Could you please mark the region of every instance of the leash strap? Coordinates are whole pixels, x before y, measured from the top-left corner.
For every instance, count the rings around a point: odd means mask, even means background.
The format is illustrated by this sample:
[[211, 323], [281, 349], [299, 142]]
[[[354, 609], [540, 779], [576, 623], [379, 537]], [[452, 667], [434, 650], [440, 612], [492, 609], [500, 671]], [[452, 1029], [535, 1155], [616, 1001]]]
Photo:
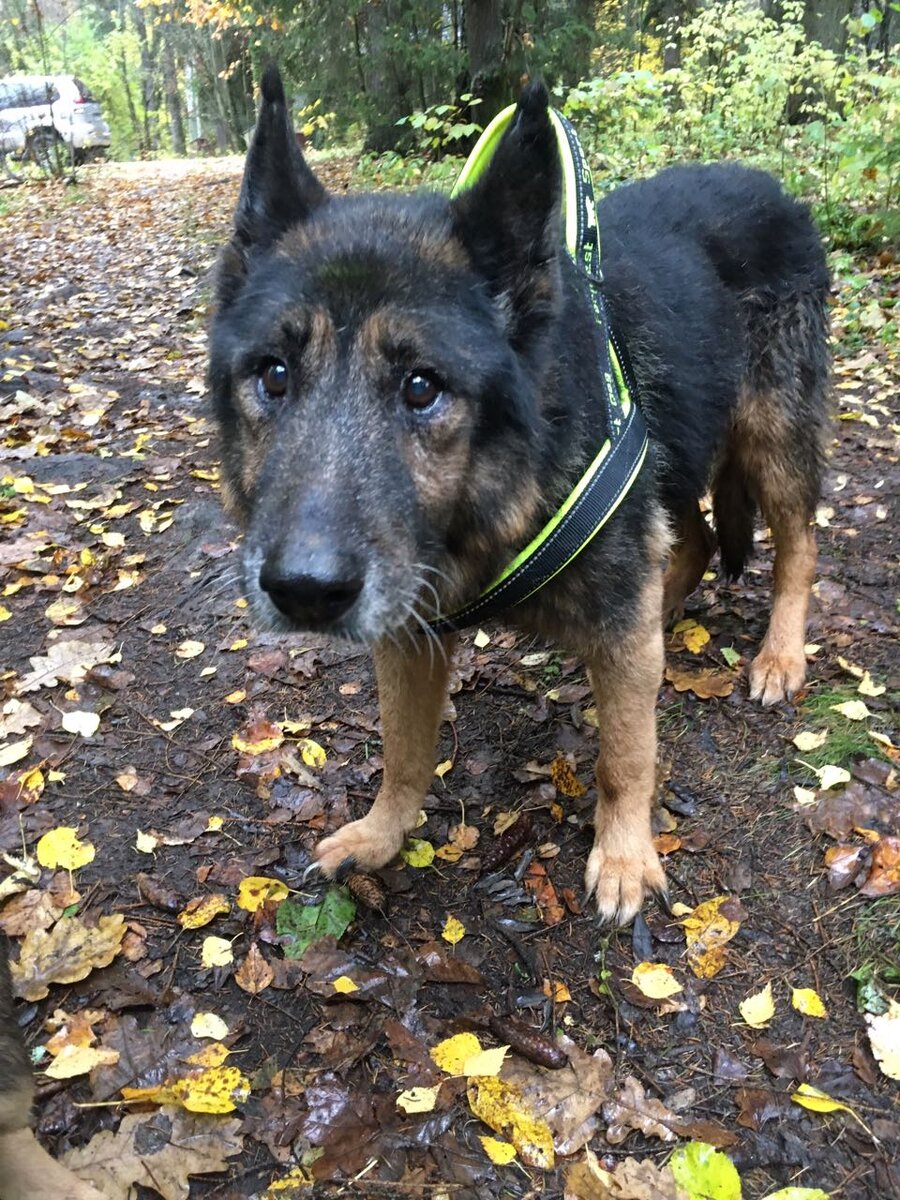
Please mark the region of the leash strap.
[[[592, 178], [578, 138], [570, 122], [555, 110], [550, 111], [563, 168], [563, 206], [567, 250], [586, 276], [594, 318], [595, 353], [603, 390], [607, 437], [588, 468], [554, 516], [475, 601], [447, 617], [429, 621], [430, 629], [440, 633], [461, 629], [491, 618], [526, 600], [568, 566], [612, 516], [640, 472], [647, 456], [648, 442], [645, 422], [633, 397], [637, 394], [628, 358], [613, 331], [601, 286], [600, 245]], [[496, 116], [479, 138], [453, 190], [453, 195], [473, 184], [483, 172], [516, 112], [515, 104]]]

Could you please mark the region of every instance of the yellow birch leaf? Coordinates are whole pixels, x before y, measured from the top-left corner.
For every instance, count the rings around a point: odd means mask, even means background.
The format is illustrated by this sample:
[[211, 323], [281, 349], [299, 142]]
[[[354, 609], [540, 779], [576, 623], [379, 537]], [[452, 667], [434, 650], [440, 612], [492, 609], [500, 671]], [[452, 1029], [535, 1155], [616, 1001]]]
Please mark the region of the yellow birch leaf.
[[135, 849], [142, 853], [153, 853], [159, 845], [159, 838], [153, 834], [148, 833], [138, 830], [136, 836]]
[[406, 1112], [411, 1114], [431, 1112], [435, 1107], [440, 1088], [440, 1084], [431, 1087], [419, 1086], [403, 1091], [397, 1098], [396, 1104]]
[[115, 1050], [89, 1046], [66, 1044], [46, 1069], [45, 1074], [50, 1078], [59, 1080], [72, 1078], [86, 1074], [98, 1066], [113, 1066], [119, 1061], [119, 1052]]
[[534, 1115], [528, 1108], [524, 1097], [518, 1088], [495, 1077], [475, 1077], [469, 1084], [467, 1094], [471, 1111], [495, 1132], [507, 1137], [525, 1164], [547, 1170], [552, 1169], [555, 1161], [552, 1133], [546, 1121]]
[[474, 638], [474, 645], [479, 649], [485, 649], [490, 643], [490, 638], [488, 634], [480, 628]]
[[201, 951], [201, 961], [203, 966], [208, 969], [230, 965], [234, 960], [231, 942], [226, 939], [214, 936], [207, 936], [204, 940]]
[[400, 857], [410, 866], [416, 868], [424, 868], [430, 866], [435, 856], [435, 849], [429, 841], [422, 839], [411, 837], [407, 839], [407, 844], [401, 852]]
[[0, 767], [8, 766], [17, 762], [26, 757], [32, 747], [33, 739], [31, 735], [18, 741], [0, 746]]
[[443, 779], [446, 774], [452, 769], [453, 763], [452, 759], [447, 759], [439, 763], [435, 768], [434, 773], [438, 778]]
[[185, 1062], [191, 1065], [205, 1068], [218, 1067], [227, 1060], [231, 1052], [221, 1041], [212, 1041], [193, 1054], [186, 1057]]
[[91, 843], [79, 841], [74, 827], [57, 827], [43, 835], [37, 844], [36, 857], [41, 866], [51, 869], [62, 868], [68, 870], [76, 870], [92, 862], [95, 856], [95, 848]]
[[632, 973], [632, 983], [647, 997], [653, 999], [663, 999], [676, 994], [683, 990], [682, 986], [674, 976], [671, 967], [666, 964], [657, 964], [649, 962], [642, 962], [636, 965]]
[[319, 743], [312, 739], [308, 738], [303, 738], [297, 743], [304, 764], [308, 767], [321, 769], [326, 763], [326, 753], [323, 747]]
[[252, 738], [245, 738], [239, 730], [232, 734], [232, 747], [245, 755], [256, 756], [269, 752], [278, 748], [284, 742], [284, 735], [281, 729], [269, 722], [264, 722], [258, 727], [256, 735]]
[[480, 1135], [480, 1140], [490, 1161], [496, 1165], [505, 1165], [512, 1161], [516, 1155], [515, 1147], [509, 1143], [486, 1135]]
[[519, 818], [519, 812], [505, 811], [500, 811], [495, 818], [493, 826], [493, 832], [495, 836], [498, 836], [514, 825]]
[[247, 647], [248, 643], [247, 639], [243, 638], [238, 638], [231, 644], [227, 648], [228, 651], [238, 651]]
[[62, 714], [61, 723], [63, 729], [67, 732], [79, 735], [86, 738], [94, 735], [98, 730], [100, 723], [100, 715], [95, 713], [84, 711], [70, 711]]
[[237, 1103], [247, 1099], [250, 1093], [250, 1082], [235, 1066], [222, 1066], [205, 1070], [194, 1076], [145, 1088], [122, 1088], [122, 1099], [154, 1102], [160, 1104], [176, 1104], [192, 1112], [216, 1114], [224, 1114], [235, 1110]]
[[550, 778], [559, 793], [564, 796], [571, 798], [578, 798], [586, 794], [586, 787], [577, 777], [570, 763], [563, 755], [559, 754], [552, 762], [550, 768]]
[[462, 857], [464, 852], [461, 846], [448, 843], [438, 848], [435, 852], [435, 857], [441, 860], [452, 864], [458, 862]]
[[845, 1111], [853, 1115], [853, 1110], [847, 1105], [832, 1098], [826, 1093], [808, 1084], [804, 1083], [799, 1085], [798, 1089], [791, 1095], [791, 1099], [798, 1104], [812, 1111], [822, 1113], [828, 1113], [836, 1111]]
[[543, 991], [545, 995], [555, 1003], [560, 1004], [572, 1000], [571, 994], [567, 986], [560, 981], [545, 979], [543, 986]]
[[817, 1018], [827, 1018], [828, 1014], [825, 1005], [815, 990], [808, 988], [798, 989], [792, 987], [792, 1004], [795, 1009], [804, 1015]]
[[350, 994], [359, 990], [357, 984], [349, 976], [343, 975], [333, 980], [333, 986], [336, 993], [343, 994]]
[[727, 956], [726, 945], [740, 929], [740, 922], [722, 912], [722, 908], [731, 899], [723, 894], [702, 903], [682, 919], [686, 937], [688, 962], [694, 974], [701, 978], [708, 979], [713, 977], [724, 967]]
[[805, 753], [819, 748], [827, 741], [829, 734], [827, 730], [823, 730], [817, 733], [812, 731], [800, 731], [792, 740], [794, 746], [801, 751]]
[[868, 1028], [869, 1040], [873, 1054], [883, 1074], [893, 1080], [900, 1080], [900, 1002], [890, 1000], [888, 1012], [878, 1015], [867, 1014], [865, 1018]]
[[482, 1048], [479, 1040], [476, 1035], [470, 1032], [463, 1032], [440, 1042], [430, 1050], [430, 1056], [437, 1066], [449, 1074], [458, 1076], [462, 1074], [466, 1061], [481, 1052]]
[[697, 624], [683, 632], [683, 644], [691, 653], [699, 653], [702, 649], [710, 640], [710, 635], [706, 628], [699, 624]]
[[808, 806], [817, 802], [817, 793], [813, 790], [803, 788], [799, 786], [794, 786], [793, 790], [793, 794], [798, 804], [802, 806]]
[[819, 787], [823, 790], [829, 790], [837, 786], [850, 782], [851, 777], [849, 772], [844, 768], [836, 766], [831, 764], [827, 764], [814, 772], [819, 778]]
[[830, 708], [844, 716], [848, 719], [854, 721], [859, 721], [864, 720], [872, 715], [864, 702], [860, 700], [850, 700], [837, 705], [831, 705]]
[[245, 700], [247, 695], [246, 690], [242, 689], [238, 689], [230, 693], [224, 697], [224, 703], [231, 704], [240, 704]]
[[442, 938], [450, 944], [454, 945], [461, 941], [466, 932], [465, 927], [455, 916], [448, 916], [445, 922], [442, 932]]
[[221, 816], [215, 815], [211, 815], [208, 819], [206, 828], [206, 832], [219, 832], [223, 827], [226, 819]]
[[274, 878], [249, 876], [243, 879], [240, 883], [236, 902], [238, 907], [254, 914], [265, 903], [270, 900], [277, 903], [285, 899], [289, 894], [289, 887], [282, 881]]
[[501, 1046], [480, 1051], [469, 1056], [464, 1062], [462, 1073], [465, 1077], [497, 1076], [500, 1072], [510, 1046]]
[[205, 651], [205, 645], [203, 642], [192, 640], [187, 640], [178, 645], [175, 650], [175, 655], [182, 659], [188, 660], [197, 657]]
[[883, 694], [886, 690], [886, 685], [876, 685], [873, 680], [868, 670], [866, 670], [860, 683], [857, 690], [860, 694], [871, 697], [877, 697]]
[[86, 978], [93, 969], [108, 966], [120, 951], [125, 931], [125, 919], [121, 913], [100, 917], [95, 927], [88, 928], [76, 917], [61, 917], [49, 931], [34, 929], [27, 934], [21, 945], [19, 961], [10, 964], [15, 995], [28, 1001], [42, 1000], [48, 993], [50, 983], [74, 983]]
[[217, 915], [230, 912], [231, 905], [226, 896], [218, 893], [205, 896], [194, 897], [177, 916], [178, 923], [185, 929], [197, 929], [209, 924]]
[[739, 1008], [741, 1014], [747, 1024], [754, 1028], [762, 1028], [771, 1020], [775, 1012], [775, 1008], [771, 983], [769, 983], [761, 991], [748, 997], [740, 1003]]
[[228, 1034], [229, 1030], [226, 1022], [219, 1016], [211, 1012], [198, 1012], [193, 1017], [190, 1028], [193, 1036], [197, 1038], [210, 1038], [220, 1043]]

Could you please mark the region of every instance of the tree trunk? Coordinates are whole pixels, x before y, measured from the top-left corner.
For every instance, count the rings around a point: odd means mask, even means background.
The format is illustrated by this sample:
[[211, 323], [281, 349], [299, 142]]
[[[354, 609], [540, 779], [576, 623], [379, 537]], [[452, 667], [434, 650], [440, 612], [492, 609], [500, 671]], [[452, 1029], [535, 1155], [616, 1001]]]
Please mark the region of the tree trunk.
[[162, 60], [163, 82], [173, 154], [181, 156], [186, 155], [186, 143], [182, 104], [178, 81], [178, 76], [174, 50], [168, 35], [164, 33], [162, 51]]
[[501, 0], [465, 0], [465, 32], [471, 80], [470, 90], [483, 102], [473, 110], [473, 118], [484, 126], [513, 99], [513, 89], [507, 77], [504, 50], [504, 32]]

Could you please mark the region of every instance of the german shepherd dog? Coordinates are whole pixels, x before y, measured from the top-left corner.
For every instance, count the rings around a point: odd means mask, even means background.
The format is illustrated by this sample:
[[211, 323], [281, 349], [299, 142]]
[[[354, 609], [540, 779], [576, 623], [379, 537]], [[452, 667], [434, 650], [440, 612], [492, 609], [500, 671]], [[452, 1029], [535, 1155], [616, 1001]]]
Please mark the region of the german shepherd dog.
[[[374, 869], [393, 859], [416, 820], [432, 775], [454, 636], [434, 634], [427, 622], [471, 602], [553, 516], [606, 436], [587, 281], [565, 249], [561, 233], [561, 167], [544, 85], [529, 84], [491, 161], [475, 184], [452, 201], [437, 194], [329, 196], [305, 161], [293, 135], [279, 72], [270, 66], [262, 80], [262, 103], [236, 210], [233, 237], [220, 258], [209, 377], [219, 427], [227, 503], [243, 527], [247, 595], [257, 622], [273, 630], [319, 630], [372, 645], [381, 704], [385, 765], [382, 785], [369, 813], [321, 841], [314, 856], [327, 877], [351, 863]], [[807, 211], [764, 173], [730, 165], [678, 167], [614, 191], [598, 204], [606, 300], [617, 332], [630, 352], [651, 444], [648, 461], [612, 518], [561, 574], [507, 615], [516, 628], [553, 638], [586, 660], [600, 720], [596, 815], [585, 881], [602, 918], [625, 923], [636, 915], [648, 890], [665, 896], [665, 877], [650, 837], [656, 761], [655, 705], [664, 665], [663, 626], [703, 577], [717, 540], [725, 574], [738, 577], [752, 548], [754, 515], [760, 509], [775, 538], [774, 603], [768, 630], [750, 671], [750, 694], [768, 706], [795, 692], [805, 679], [804, 628], [817, 551], [811, 523], [823, 469], [829, 363], [825, 301], [829, 283], [822, 247]], [[698, 505], [708, 491], [713, 495], [714, 538]]]

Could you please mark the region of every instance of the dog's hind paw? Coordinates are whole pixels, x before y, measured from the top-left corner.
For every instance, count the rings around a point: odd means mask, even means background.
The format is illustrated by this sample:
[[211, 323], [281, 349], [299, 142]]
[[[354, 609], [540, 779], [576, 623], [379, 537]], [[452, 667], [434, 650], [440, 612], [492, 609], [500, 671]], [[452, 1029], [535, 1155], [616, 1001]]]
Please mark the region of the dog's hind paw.
[[313, 852], [315, 861], [325, 875], [331, 878], [337, 877], [350, 864], [362, 869], [376, 869], [385, 865], [397, 855], [402, 846], [404, 837], [402, 828], [398, 825], [387, 827], [378, 820], [372, 820], [371, 814], [365, 818], [349, 823], [319, 843]]
[[786, 651], [779, 651], [768, 648], [764, 645], [750, 667], [749, 675], [751, 699], [760, 701], [765, 706], [770, 706], [785, 699], [790, 699], [802, 687], [806, 672], [806, 659], [802, 649], [799, 654]]
[[645, 895], [652, 892], [668, 899], [665, 875], [655, 850], [650, 842], [639, 847], [633, 855], [608, 853], [599, 836], [589, 856], [585, 876], [587, 892], [594, 897], [600, 919], [605, 922], [620, 925], [628, 925], [641, 909]]

